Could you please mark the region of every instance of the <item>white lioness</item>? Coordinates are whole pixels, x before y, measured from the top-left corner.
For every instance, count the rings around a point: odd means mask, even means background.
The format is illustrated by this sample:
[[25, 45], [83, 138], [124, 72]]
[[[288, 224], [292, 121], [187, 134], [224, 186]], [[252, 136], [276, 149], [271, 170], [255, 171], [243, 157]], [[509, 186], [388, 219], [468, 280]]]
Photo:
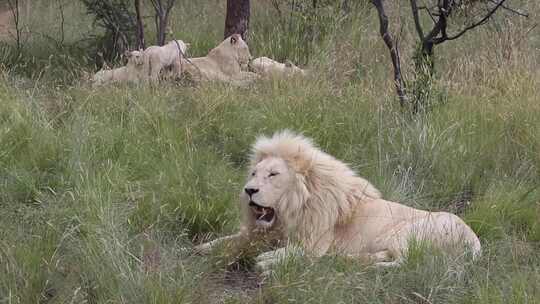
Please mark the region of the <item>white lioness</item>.
[[108, 84], [125, 82], [129, 82], [138, 83], [146, 79], [145, 58], [143, 51], [132, 51], [130, 52], [126, 52], [125, 55], [127, 57], [128, 61], [127, 65], [125, 66], [113, 69], [103, 69], [97, 72], [92, 78], [92, 86], [98, 86]]
[[[275, 239], [280, 243], [290, 245], [260, 255], [257, 259], [259, 268], [265, 270], [291, 252], [320, 256], [330, 252], [355, 258], [382, 266], [400, 265], [406, 255], [411, 240], [426, 241], [444, 250], [464, 252], [469, 248], [474, 258], [479, 255], [481, 248], [480, 241], [473, 231], [456, 215], [445, 212], [430, 212], [416, 209], [397, 203], [384, 200], [377, 189], [366, 180], [360, 177], [345, 164], [314, 146], [310, 139], [285, 131], [270, 138], [260, 137], [253, 147], [248, 179], [241, 196], [242, 219], [240, 232], [232, 236], [222, 238], [197, 246], [196, 250], [206, 254], [216, 245], [225, 243], [234, 247], [243, 246], [259, 239]], [[295, 247], [290, 243], [298, 243], [301, 247]]]
[[166, 68], [171, 68], [173, 77], [182, 75], [182, 65], [181, 60], [186, 53], [189, 44], [184, 43], [182, 40], [173, 40], [163, 46], [151, 46], [145, 49], [144, 52], [148, 65], [148, 74], [151, 81], [157, 82], [159, 79], [160, 72]]
[[258, 74], [268, 77], [285, 76], [289, 76], [298, 75], [305, 76], [307, 72], [298, 67], [291, 62], [287, 60], [285, 63], [281, 63], [267, 57], [260, 57], [255, 59], [250, 63], [250, 67]]
[[257, 74], [251, 72], [247, 72], [248, 64], [251, 58], [248, 46], [244, 41], [241, 36], [237, 34], [233, 34], [222, 42], [208, 53], [206, 57], [191, 58], [188, 60], [182, 60], [182, 65], [186, 73], [190, 75], [195, 82], [200, 82], [215, 81], [228, 83], [236, 85], [246, 85], [258, 78]]

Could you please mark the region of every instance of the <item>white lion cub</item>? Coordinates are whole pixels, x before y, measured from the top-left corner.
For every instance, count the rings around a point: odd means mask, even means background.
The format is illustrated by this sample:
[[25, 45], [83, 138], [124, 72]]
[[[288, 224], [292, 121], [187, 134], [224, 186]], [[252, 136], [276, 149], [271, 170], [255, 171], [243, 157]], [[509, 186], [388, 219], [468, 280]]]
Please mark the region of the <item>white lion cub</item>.
[[92, 78], [92, 84], [94, 87], [113, 83], [127, 82], [131, 82], [138, 83], [145, 79], [145, 62], [144, 53], [141, 51], [132, 51], [130, 52], [126, 52], [125, 55], [127, 57], [128, 61], [127, 65], [125, 66], [113, 69], [103, 69], [97, 72]]
[[181, 40], [173, 40], [163, 46], [151, 46], [145, 49], [144, 53], [148, 62], [148, 73], [150, 80], [154, 82], [158, 81], [160, 72], [165, 68], [172, 68], [173, 76], [179, 76], [182, 72], [181, 58], [185, 56], [189, 44], [185, 43]]
[[250, 63], [250, 67], [257, 73], [266, 77], [271, 76], [288, 76], [299, 75], [304, 76], [306, 75], [306, 71], [298, 67], [291, 62], [287, 60], [285, 63], [281, 63], [267, 57], [260, 57], [255, 59]]

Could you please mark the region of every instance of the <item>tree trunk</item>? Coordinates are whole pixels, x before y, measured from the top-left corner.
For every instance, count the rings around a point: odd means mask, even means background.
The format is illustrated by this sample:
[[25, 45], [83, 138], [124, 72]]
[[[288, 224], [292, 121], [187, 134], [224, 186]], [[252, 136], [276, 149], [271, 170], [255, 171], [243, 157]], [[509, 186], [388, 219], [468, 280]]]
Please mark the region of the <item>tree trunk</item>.
[[17, 50], [19, 50], [22, 48], [21, 39], [20, 15], [19, 10], [19, 0], [8, 0], [8, 5], [12, 15], [15, 27], [16, 35], [15, 34]]
[[421, 55], [422, 57], [421, 64], [425, 66], [422, 68], [426, 68], [429, 74], [429, 76], [433, 76], [435, 67], [434, 64], [434, 45], [432, 42], [428, 41], [423, 41], [422, 46], [422, 51]]
[[250, 0], [227, 0], [227, 6], [225, 26], [224, 35], [224, 39], [236, 33], [241, 35], [244, 40], [247, 40], [249, 24], [250, 12]]
[[161, 46], [165, 44], [169, 15], [171, 10], [174, 5], [176, 0], [167, 0], [164, 6], [163, 2], [164, 0], [150, 0], [153, 6], [155, 11], [155, 22], [157, 34], [157, 44]]
[[397, 95], [398, 95], [401, 106], [405, 106], [407, 102], [407, 96], [405, 90], [405, 84], [402, 77], [400, 61], [400, 57], [399, 50], [388, 29], [389, 23], [388, 18], [385, 12], [382, 0], [371, 0], [372, 4], [374, 5], [377, 10], [379, 19], [379, 27], [380, 34], [388, 49], [389, 50], [392, 63], [394, 70], [394, 83]]
[[164, 14], [162, 5], [161, 0], [154, 0], [156, 1], [152, 1], [155, 11], [155, 22], [157, 41], [157, 45], [161, 46], [164, 44], [165, 36], [165, 29], [163, 26], [163, 18]]
[[342, 14], [346, 16], [351, 12], [351, 7], [350, 0], [343, 0], [340, 9], [341, 7]]
[[144, 27], [141, 14], [140, 5], [141, 0], [135, 0], [135, 6], [137, 22], [137, 48], [140, 49], [145, 49], [144, 28]]
[[165, 15], [165, 14], [159, 16], [159, 21], [158, 40], [158, 44], [159, 46], [163, 46], [165, 43], [167, 31], [167, 21]]

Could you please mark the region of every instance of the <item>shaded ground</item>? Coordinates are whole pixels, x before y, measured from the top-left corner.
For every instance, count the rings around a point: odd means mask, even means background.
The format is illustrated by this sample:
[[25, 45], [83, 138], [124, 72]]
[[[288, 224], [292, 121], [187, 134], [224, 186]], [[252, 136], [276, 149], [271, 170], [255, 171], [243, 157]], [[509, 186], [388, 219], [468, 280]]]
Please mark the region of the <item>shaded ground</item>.
[[240, 298], [247, 300], [251, 299], [259, 290], [263, 283], [263, 279], [255, 272], [234, 270], [235, 271], [227, 271], [223, 273], [214, 273], [209, 275], [210, 289], [211, 291], [209, 297], [212, 303], [225, 303], [227, 298], [233, 297], [237, 299]]

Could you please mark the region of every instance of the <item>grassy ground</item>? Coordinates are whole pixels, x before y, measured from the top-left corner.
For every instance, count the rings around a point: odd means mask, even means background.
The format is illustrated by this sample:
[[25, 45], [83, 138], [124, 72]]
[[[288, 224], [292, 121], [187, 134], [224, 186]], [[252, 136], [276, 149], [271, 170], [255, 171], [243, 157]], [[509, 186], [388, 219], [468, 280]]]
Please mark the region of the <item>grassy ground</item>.
[[[90, 26], [78, 4], [67, 5], [65, 45], [30, 35], [22, 55], [15, 56], [11, 47], [1, 43], [0, 124], [0, 303], [363, 303], [540, 303], [540, 94], [540, 30], [528, 31], [539, 16], [540, 6], [533, 1], [523, 2], [531, 14], [530, 20], [497, 18], [496, 23], [437, 49], [437, 80], [428, 88], [432, 92], [429, 110], [414, 116], [399, 108], [393, 94], [387, 53], [377, 33], [374, 11], [362, 10], [340, 23], [330, 23], [329, 35], [322, 37], [307, 57], [297, 27], [286, 36], [287, 23], [273, 25], [274, 11], [255, 0], [251, 48], [254, 56], [268, 55], [308, 63], [318, 73], [309, 79], [264, 81], [243, 89], [216, 85], [193, 88], [168, 84], [155, 88], [122, 86], [93, 89], [83, 80], [83, 71], [93, 71], [92, 60], [74, 43], [99, 31]], [[258, 134], [270, 134], [287, 127], [314, 138], [323, 149], [352, 165], [361, 175], [374, 183], [386, 198], [420, 208], [452, 211], [462, 216], [481, 238], [484, 255], [476, 262], [417, 248], [402, 268], [380, 270], [337, 257], [292, 259], [279, 266], [271, 277], [262, 278], [250, 271], [249, 263], [232, 263], [225, 253], [207, 257], [194, 256], [181, 248], [190, 247], [194, 238], [229, 234], [238, 228], [236, 198], [243, 183], [248, 149]], [[203, 54], [222, 37], [223, 3], [180, 1], [172, 22], [175, 35], [193, 44], [192, 55]], [[25, 16], [38, 29], [45, 29], [58, 39], [57, 25], [49, 22], [57, 12], [53, 5], [37, 1], [43, 16]], [[411, 29], [403, 29], [402, 44], [407, 73], [413, 38]]]

